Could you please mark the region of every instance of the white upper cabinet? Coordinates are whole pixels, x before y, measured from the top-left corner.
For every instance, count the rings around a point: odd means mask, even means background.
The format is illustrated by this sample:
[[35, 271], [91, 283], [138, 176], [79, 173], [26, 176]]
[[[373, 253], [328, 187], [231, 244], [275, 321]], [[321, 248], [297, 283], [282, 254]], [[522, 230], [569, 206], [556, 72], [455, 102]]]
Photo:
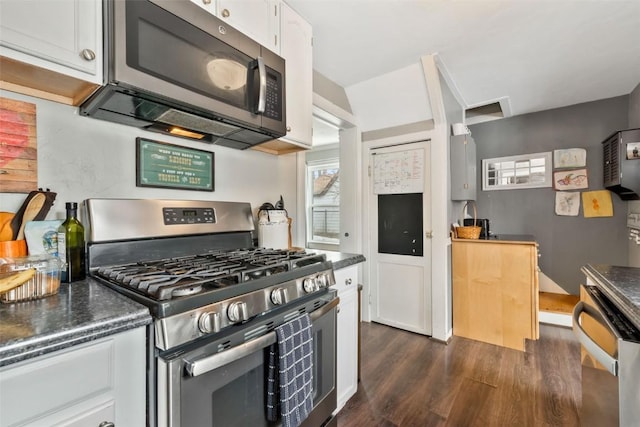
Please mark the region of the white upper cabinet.
[[280, 3], [280, 55], [286, 60], [286, 99], [287, 135], [281, 139], [306, 148], [312, 145], [313, 72], [312, 53], [312, 26], [285, 3]]
[[277, 53], [278, 49], [277, 1], [273, 0], [217, 0], [216, 14], [219, 18], [271, 50]]
[[213, 15], [216, 15], [217, 11], [216, 10], [216, 1], [214, 0], [189, 0], [193, 3], [194, 3]]
[[2, 0], [0, 7], [0, 54], [5, 57], [69, 76], [98, 84], [102, 83], [102, 2], [98, 0], [64, 0], [39, 2], [19, 0]]

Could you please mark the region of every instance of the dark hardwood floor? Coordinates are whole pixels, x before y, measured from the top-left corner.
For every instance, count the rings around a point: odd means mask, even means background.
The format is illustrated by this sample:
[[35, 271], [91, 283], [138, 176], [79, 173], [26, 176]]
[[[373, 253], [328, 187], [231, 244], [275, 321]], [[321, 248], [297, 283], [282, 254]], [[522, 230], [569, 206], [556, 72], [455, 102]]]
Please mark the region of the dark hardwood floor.
[[526, 342], [526, 353], [454, 336], [447, 345], [420, 335], [373, 323], [362, 322], [361, 379], [358, 390], [338, 415], [338, 427], [453, 426], [579, 426], [578, 412], [581, 398], [580, 348], [570, 329], [547, 325], [540, 325], [540, 340]]

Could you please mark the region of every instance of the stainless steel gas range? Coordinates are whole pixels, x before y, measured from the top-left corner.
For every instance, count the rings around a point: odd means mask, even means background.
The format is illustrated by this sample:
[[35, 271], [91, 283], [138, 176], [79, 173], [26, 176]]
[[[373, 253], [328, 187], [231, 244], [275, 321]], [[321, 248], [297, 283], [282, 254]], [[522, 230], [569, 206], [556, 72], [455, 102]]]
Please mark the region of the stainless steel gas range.
[[269, 421], [266, 408], [267, 394], [268, 349], [277, 341], [274, 329], [302, 315], [308, 315], [312, 322], [313, 338], [313, 409], [302, 425], [315, 426], [336, 424], [332, 414], [336, 407], [335, 374], [337, 295], [330, 287], [335, 282], [332, 265], [324, 256], [307, 252], [252, 247], [254, 225], [250, 203], [202, 201], [120, 199], [89, 199], [84, 202], [85, 216], [88, 220], [87, 261], [90, 275], [102, 283], [148, 307], [154, 319], [148, 331], [148, 426], [279, 426], [281, 421]]

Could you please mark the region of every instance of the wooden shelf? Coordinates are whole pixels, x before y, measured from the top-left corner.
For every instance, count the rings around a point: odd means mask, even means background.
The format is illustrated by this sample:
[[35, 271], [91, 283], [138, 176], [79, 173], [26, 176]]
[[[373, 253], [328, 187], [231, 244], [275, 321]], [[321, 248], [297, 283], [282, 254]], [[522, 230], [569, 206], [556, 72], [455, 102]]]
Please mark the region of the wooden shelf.
[[545, 292], [539, 292], [539, 311], [565, 314], [569, 314], [573, 312], [573, 309], [579, 300], [579, 296], [574, 295]]

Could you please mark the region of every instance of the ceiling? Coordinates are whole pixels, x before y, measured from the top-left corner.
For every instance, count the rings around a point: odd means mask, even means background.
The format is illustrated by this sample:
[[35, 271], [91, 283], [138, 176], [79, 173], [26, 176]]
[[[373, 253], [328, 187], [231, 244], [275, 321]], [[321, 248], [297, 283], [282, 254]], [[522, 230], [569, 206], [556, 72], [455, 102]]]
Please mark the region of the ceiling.
[[485, 1], [383, 0], [286, 0], [289, 4], [313, 25], [314, 47], [314, 70], [345, 88], [419, 62], [423, 55], [436, 54], [445, 76], [465, 108], [482, 106], [501, 100], [511, 116], [629, 94], [640, 82], [640, 1], [536, 0]]

